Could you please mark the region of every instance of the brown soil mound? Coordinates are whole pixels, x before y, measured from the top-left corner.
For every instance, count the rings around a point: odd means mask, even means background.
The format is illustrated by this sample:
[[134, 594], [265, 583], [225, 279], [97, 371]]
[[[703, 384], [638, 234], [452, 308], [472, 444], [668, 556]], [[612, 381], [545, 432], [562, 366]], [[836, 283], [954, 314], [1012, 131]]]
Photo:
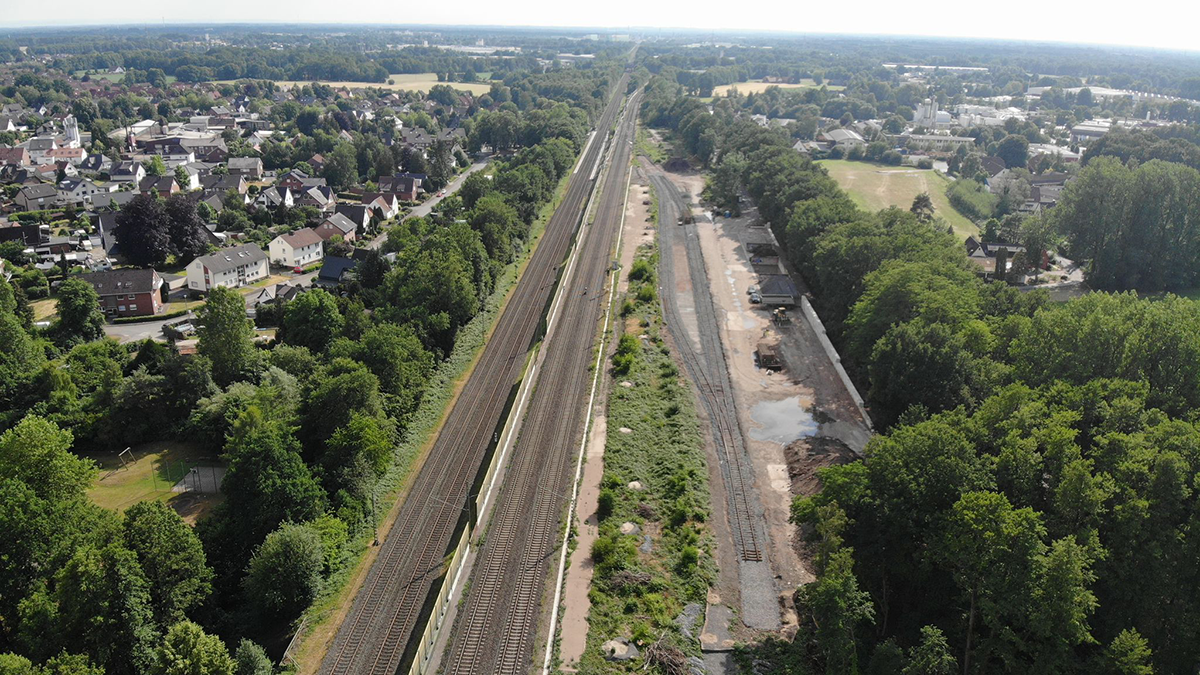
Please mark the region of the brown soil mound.
[[842, 441], [830, 437], [816, 436], [795, 440], [784, 449], [791, 483], [791, 493], [796, 496], [808, 496], [818, 493], [821, 487], [816, 471], [823, 467], [845, 464], [856, 460], [856, 454]]

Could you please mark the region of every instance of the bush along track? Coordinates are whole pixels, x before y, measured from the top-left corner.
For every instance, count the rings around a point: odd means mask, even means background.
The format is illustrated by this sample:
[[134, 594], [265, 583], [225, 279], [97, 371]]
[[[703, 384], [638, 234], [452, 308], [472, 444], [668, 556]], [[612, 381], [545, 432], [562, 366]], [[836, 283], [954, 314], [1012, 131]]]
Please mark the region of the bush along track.
[[[699, 655], [699, 637], [707, 591], [715, 579], [716, 565], [711, 555], [712, 539], [707, 523], [710, 513], [705, 451], [692, 396], [663, 338], [664, 328], [655, 290], [655, 248], [643, 245], [629, 271], [629, 285], [621, 312], [621, 334], [612, 361], [604, 468], [598, 506], [599, 532], [592, 549], [595, 570], [591, 588], [588, 645], [581, 664], [581, 672], [686, 672], [688, 658]], [[637, 648], [625, 650], [626, 660], [608, 660], [605, 648], [614, 640]]]

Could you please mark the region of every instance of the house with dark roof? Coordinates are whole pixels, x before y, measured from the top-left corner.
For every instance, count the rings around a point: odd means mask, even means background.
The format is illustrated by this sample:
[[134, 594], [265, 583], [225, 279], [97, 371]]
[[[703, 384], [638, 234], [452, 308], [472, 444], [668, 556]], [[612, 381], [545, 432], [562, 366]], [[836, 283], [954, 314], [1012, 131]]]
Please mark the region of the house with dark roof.
[[91, 196], [91, 206], [94, 211], [98, 211], [108, 209], [117, 209], [127, 204], [135, 198], [139, 193], [131, 191], [121, 191], [119, 192], [103, 192], [97, 193]]
[[417, 201], [422, 188], [422, 184], [426, 177], [426, 175], [406, 173], [382, 177], [377, 182], [379, 192], [395, 194], [400, 201]]
[[163, 308], [161, 294], [163, 280], [154, 269], [119, 269], [92, 273], [83, 275], [83, 279], [91, 283], [97, 293], [101, 310], [109, 317], [150, 316], [160, 313]]
[[167, 197], [176, 194], [182, 190], [176, 181], [173, 175], [170, 176], [146, 176], [139, 184], [139, 192], [143, 194], [149, 194], [152, 190], [156, 190], [161, 197]]
[[27, 222], [0, 220], [0, 242], [17, 241], [28, 247], [35, 247], [43, 243], [43, 239], [48, 240], [48, 233], [44, 238], [40, 224], [35, 222]]
[[210, 174], [201, 178], [201, 186], [206, 190], [213, 190], [222, 193], [232, 189], [243, 195], [247, 194], [248, 188], [248, 184], [243, 176], [233, 175], [222, 175]]
[[371, 213], [367, 206], [360, 204], [350, 204], [338, 203], [335, 208], [335, 213], [345, 216], [349, 220], [364, 231], [370, 225], [371, 217]]
[[319, 235], [322, 240], [327, 241], [336, 236], [342, 237], [344, 241], [351, 242], [356, 239], [356, 232], [358, 225], [341, 213], [335, 213], [311, 229]]
[[336, 286], [350, 279], [354, 274], [353, 270], [357, 266], [359, 261], [351, 258], [331, 256], [325, 258], [316, 280], [319, 285], [328, 286]]
[[1011, 269], [1012, 259], [1016, 254], [1025, 252], [1025, 247], [1016, 244], [1001, 242], [981, 242], [972, 236], [967, 238], [965, 242], [965, 248], [969, 260], [978, 267], [977, 272], [986, 278], [996, 275], [1000, 259], [1004, 260], [1004, 267], [999, 271], [1004, 275]]
[[113, 167], [113, 163], [111, 159], [101, 154], [96, 153], [87, 156], [80, 164], [78, 168], [81, 173], [91, 175], [95, 175], [105, 173], [111, 173]]
[[213, 254], [199, 257], [187, 266], [188, 289], [207, 292], [218, 286], [239, 287], [267, 278], [269, 271], [267, 254], [256, 244], [246, 244], [239, 246], [221, 250]]
[[117, 255], [117, 248], [118, 242], [116, 236], [117, 212], [113, 211], [108, 211], [97, 215], [96, 226], [97, 231], [95, 237], [98, 242], [100, 249], [104, 251], [107, 256], [113, 256]]
[[54, 138], [33, 138], [26, 143], [32, 163], [36, 164], [40, 164], [44, 163], [49, 152], [58, 148], [58, 145]]
[[323, 186], [327, 186], [326, 178], [312, 177], [302, 171], [295, 170], [291, 170], [279, 177], [276, 182], [276, 185], [289, 188], [294, 192], [304, 191], [312, 187]]
[[295, 206], [311, 206], [323, 212], [328, 212], [333, 211], [336, 205], [336, 197], [331, 188], [325, 185], [320, 185], [307, 188], [302, 188], [299, 192], [293, 191], [294, 200]]
[[255, 310], [264, 305], [271, 305], [286, 304], [305, 291], [299, 283], [290, 283], [286, 282], [265, 287], [247, 297], [247, 309]]
[[54, 185], [42, 183], [42, 184], [27, 185], [19, 190], [13, 201], [23, 210], [27, 211], [42, 210], [54, 206], [58, 199], [58, 193]]
[[285, 187], [277, 186], [264, 188], [254, 200], [256, 206], [265, 208], [276, 209], [280, 207], [291, 208], [294, 204], [294, 200], [290, 189]]

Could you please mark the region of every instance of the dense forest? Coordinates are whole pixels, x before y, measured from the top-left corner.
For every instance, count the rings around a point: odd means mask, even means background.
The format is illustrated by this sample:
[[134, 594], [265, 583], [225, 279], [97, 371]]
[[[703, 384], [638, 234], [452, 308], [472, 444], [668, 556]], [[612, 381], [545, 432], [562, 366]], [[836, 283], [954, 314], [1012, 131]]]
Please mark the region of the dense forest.
[[[1063, 303], [978, 278], [946, 225], [919, 208], [863, 212], [811, 159], [793, 150], [789, 131], [755, 125], [729, 100], [717, 99], [712, 109], [683, 94], [686, 84], [655, 77], [641, 112], [649, 123], [671, 129], [677, 145], [712, 169], [705, 197], [722, 205], [747, 192], [811, 289], [816, 306], [882, 433], [868, 444], [863, 461], [822, 470], [823, 492], [797, 501], [792, 516], [808, 538], [819, 579], [795, 593], [802, 626], [794, 642], [763, 647], [779, 669], [799, 673], [936, 673], [969, 672], [1106, 673], [1190, 672], [1200, 655], [1195, 523], [1200, 453], [1191, 412], [1200, 400], [1200, 309], [1192, 300], [1097, 293]], [[1127, 167], [1110, 158], [1090, 161], [1050, 216], [1026, 219], [1024, 233], [1052, 246], [1058, 236], [1099, 256], [1090, 272], [1101, 287], [1131, 288], [1143, 285], [1130, 274], [1191, 274], [1193, 249], [1192, 168], [1158, 161]], [[1164, 245], [1169, 249], [1161, 267], [1147, 257]], [[1104, 218], [1088, 216], [1102, 203]]]

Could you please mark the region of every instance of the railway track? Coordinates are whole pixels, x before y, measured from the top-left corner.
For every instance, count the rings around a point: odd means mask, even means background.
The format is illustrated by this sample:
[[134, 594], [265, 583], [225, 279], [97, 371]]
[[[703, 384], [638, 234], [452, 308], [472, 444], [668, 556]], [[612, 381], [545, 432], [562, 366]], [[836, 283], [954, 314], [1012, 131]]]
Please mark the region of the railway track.
[[321, 672], [330, 675], [394, 675], [411, 659], [415, 649], [414, 641], [444, 575], [446, 559], [469, 521], [471, 494], [491, 451], [528, 353], [541, 325], [561, 267], [581, 221], [582, 212], [594, 183], [592, 167], [599, 161], [605, 138], [617, 115], [627, 82], [627, 75], [618, 82], [596, 126], [596, 136], [586, 148], [563, 197], [478, 362], [447, 419], [381, 547], [380, 551], [321, 665]]
[[487, 534], [476, 560], [466, 600], [449, 643], [443, 669], [449, 675], [501, 674], [512, 675], [529, 671], [550, 561], [556, 556], [574, 464], [574, 453], [582, 437], [587, 408], [594, 341], [607, 297], [604, 289], [610, 269], [612, 247], [621, 223], [639, 93], [632, 95], [611, 146], [608, 174], [596, 205], [595, 218], [584, 236], [573, 273], [565, 282], [562, 312], [543, 348], [543, 363]]
[[[753, 470], [745, 450], [744, 439], [736, 409], [724, 351], [720, 338], [716, 312], [695, 224], [675, 225], [687, 208], [676, 187], [660, 172], [650, 175], [658, 197], [660, 245], [659, 266], [660, 292], [668, 324], [685, 365], [700, 394], [701, 401], [709, 417], [726, 492], [730, 528], [739, 557], [745, 561], [762, 561], [765, 533], [761, 530], [758, 503], [753, 493]], [[701, 348], [698, 353], [687, 334], [673, 289], [663, 286], [674, 283], [675, 273], [672, 247], [681, 236], [685, 246]]]

